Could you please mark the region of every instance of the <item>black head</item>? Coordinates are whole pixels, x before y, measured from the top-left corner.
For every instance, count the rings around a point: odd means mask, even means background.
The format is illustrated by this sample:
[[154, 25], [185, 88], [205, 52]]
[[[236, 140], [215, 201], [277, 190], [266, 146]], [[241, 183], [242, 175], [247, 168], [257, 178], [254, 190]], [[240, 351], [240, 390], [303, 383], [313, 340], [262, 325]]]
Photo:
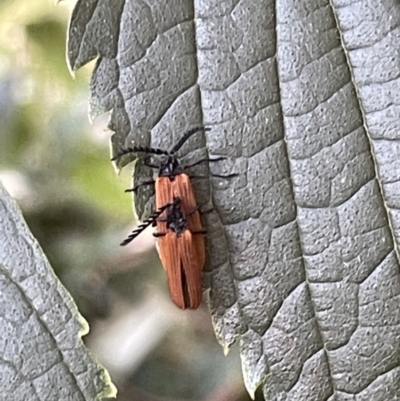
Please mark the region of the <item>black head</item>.
[[164, 177], [166, 176], [170, 178], [170, 180], [174, 180], [176, 176], [183, 173], [183, 168], [180, 163], [178, 158], [174, 155], [169, 155], [166, 159], [166, 160], [160, 163], [159, 171], [159, 175], [160, 177]]
[[[209, 131], [211, 128], [199, 127], [195, 127], [185, 133], [179, 141], [168, 151], [162, 149], [156, 148], [138, 146], [130, 147], [124, 149], [116, 156], [111, 160], [115, 160], [122, 156], [126, 154], [133, 153], [143, 153], [157, 155], [163, 155], [167, 158], [159, 164], [159, 176], [169, 176], [172, 181], [175, 177], [183, 172], [183, 169], [179, 162], [178, 158], [176, 154], [179, 150], [190, 137], [196, 133], [200, 131]], [[156, 167], [149, 164], [147, 164], [151, 167]]]

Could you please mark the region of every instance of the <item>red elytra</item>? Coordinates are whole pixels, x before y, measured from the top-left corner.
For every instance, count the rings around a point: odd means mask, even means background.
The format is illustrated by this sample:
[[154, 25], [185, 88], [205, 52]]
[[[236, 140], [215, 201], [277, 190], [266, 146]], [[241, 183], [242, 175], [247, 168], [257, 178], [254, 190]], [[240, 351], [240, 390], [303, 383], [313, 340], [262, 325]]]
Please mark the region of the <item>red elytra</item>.
[[[128, 153], [141, 153], [168, 156], [158, 167], [145, 162], [149, 167], [156, 167], [160, 170], [155, 184], [156, 212], [133, 232], [121, 245], [125, 245], [130, 242], [150, 224], [156, 224], [159, 232], [154, 234], [158, 237], [160, 259], [167, 274], [171, 298], [178, 307], [182, 309], [188, 308], [195, 309], [200, 305], [202, 298], [202, 288], [201, 271], [204, 267], [206, 255], [204, 235], [197, 235], [205, 233], [201, 221], [193, 188], [189, 177], [184, 170], [175, 154], [190, 137], [200, 131], [206, 131], [210, 128], [196, 127], [185, 133], [175, 146], [169, 152], [161, 149], [136, 146], [127, 148], [121, 151], [112, 161]], [[154, 184], [154, 180], [143, 183], [129, 191], [136, 191], [140, 185]], [[178, 225], [178, 219], [181, 223], [177, 231], [170, 228]], [[191, 165], [196, 165], [206, 160], [201, 160]], [[221, 160], [220, 158], [211, 161]]]

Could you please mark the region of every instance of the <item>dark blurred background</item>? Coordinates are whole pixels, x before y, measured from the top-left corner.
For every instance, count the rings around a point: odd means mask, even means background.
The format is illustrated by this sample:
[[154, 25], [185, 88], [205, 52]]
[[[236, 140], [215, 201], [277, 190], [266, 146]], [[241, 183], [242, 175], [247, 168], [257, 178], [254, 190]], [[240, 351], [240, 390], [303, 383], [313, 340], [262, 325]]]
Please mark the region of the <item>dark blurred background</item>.
[[40, 243], [58, 276], [73, 296], [82, 314], [89, 322], [92, 331], [83, 339], [96, 357], [108, 370], [119, 391], [117, 400], [198, 400], [219, 401], [249, 400], [243, 385], [238, 354], [234, 349], [225, 357], [214, 336], [208, 311], [204, 306], [197, 311], [180, 311], [169, 301], [165, 275], [154, 248], [154, 240], [149, 230], [124, 249], [117, 245], [135, 226], [130, 195], [124, 193], [124, 189], [131, 186], [131, 167], [126, 167], [118, 177], [109, 160], [109, 140], [111, 133], [107, 128], [108, 115], [99, 118], [91, 125], [88, 118], [89, 81], [93, 64], [78, 71], [73, 79], [68, 70], [65, 55], [67, 24], [75, 1], [64, 1], [56, 6], [54, 0], [29, 1], [17, 0], [0, 0], [0, 180], [21, 207], [31, 230]]

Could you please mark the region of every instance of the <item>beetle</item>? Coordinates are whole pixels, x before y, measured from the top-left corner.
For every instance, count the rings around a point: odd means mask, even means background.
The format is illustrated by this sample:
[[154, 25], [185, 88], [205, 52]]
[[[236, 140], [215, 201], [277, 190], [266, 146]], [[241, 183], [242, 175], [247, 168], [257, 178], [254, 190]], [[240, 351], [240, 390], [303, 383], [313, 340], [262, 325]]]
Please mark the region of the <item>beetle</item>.
[[[143, 185], [155, 184], [155, 194], [156, 212], [142, 223], [121, 245], [125, 245], [130, 242], [148, 226], [155, 223], [159, 233], [155, 233], [158, 239], [160, 257], [169, 279], [169, 285], [171, 297], [175, 304], [182, 309], [189, 308], [195, 309], [200, 305], [202, 296], [201, 277], [201, 272], [205, 264], [206, 253], [204, 236], [206, 232], [203, 228], [193, 188], [191, 184], [189, 175], [184, 171], [188, 168], [195, 166], [205, 161], [213, 162], [226, 159], [222, 157], [211, 159], [203, 159], [186, 166], [182, 166], [176, 154], [179, 150], [190, 137], [200, 131], [210, 131], [210, 128], [200, 126], [187, 131], [182, 137], [169, 151], [158, 148], [135, 146], [124, 148], [111, 160], [115, 160], [124, 155], [131, 153], [144, 153], [148, 155], [164, 156], [166, 158], [157, 165], [152, 164], [149, 157], [144, 158], [144, 164], [149, 167], [158, 169], [158, 176], [156, 180], [143, 182], [126, 192], [135, 191]], [[213, 175], [217, 177], [227, 178], [228, 176]]]
[[[226, 159], [223, 157], [212, 159], [202, 159], [190, 165], [183, 167], [180, 162], [176, 154], [179, 150], [189, 138], [198, 132], [203, 131], [210, 131], [210, 128], [201, 126], [190, 129], [182, 137], [169, 151], [158, 148], [135, 146], [125, 148], [115, 156], [112, 160], [116, 160], [122, 156], [131, 153], [144, 153], [148, 154], [166, 156], [165, 160], [161, 161], [159, 165], [150, 164], [149, 158], [144, 158], [144, 164], [153, 168], [158, 168], [158, 176], [156, 180], [146, 181], [125, 192], [136, 192], [139, 187], [145, 185], [155, 184], [155, 197], [156, 211], [165, 205], [172, 202], [175, 197], [181, 199], [181, 209], [187, 216], [187, 220], [188, 228], [193, 232], [201, 231], [203, 229], [193, 188], [190, 181], [190, 177], [185, 173], [185, 169], [195, 166], [205, 161], [209, 161], [213, 162]], [[204, 238], [196, 237], [194, 241], [197, 251], [198, 256], [197, 261], [199, 269], [203, 269], [205, 262], [205, 245]]]
[[162, 263], [167, 273], [169, 290], [171, 298], [176, 305], [182, 309], [196, 309], [200, 306], [202, 299], [202, 281], [201, 274], [202, 266], [200, 260], [204, 260], [205, 255], [199, 253], [200, 250], [195, 239], [200, 238], [204, 245], [204, 234], [207, 232], [203, 229], [193, 230], [189, 229], [188, 221], [188, 217], [194, 213], [198, 212], [197, 207], [187, 213], [184, 213], [182, 199], [174, 196], [172, 202], [165, 204], [161, 207], [147, 219], [120, 244], [125, 246], [138, 236], [150, 225], [156, 225], [158, 230], [153, 235], [158, 238], [159, 252]]

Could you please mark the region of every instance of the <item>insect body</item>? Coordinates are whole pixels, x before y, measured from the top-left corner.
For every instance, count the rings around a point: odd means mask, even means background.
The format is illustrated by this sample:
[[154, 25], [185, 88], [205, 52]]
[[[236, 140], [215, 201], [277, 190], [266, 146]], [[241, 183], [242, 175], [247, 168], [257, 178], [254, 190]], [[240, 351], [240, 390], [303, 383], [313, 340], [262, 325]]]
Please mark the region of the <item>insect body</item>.
[[[207, 159], [202, 159], [190, 165], [183, 167], [180, 163], [176, 153], [190, 137], [200, 131], [209, 131], [211, 128], [195, 127], [185, 133], [181, 139], [168, 151], [162, 149], [156, 148], [136, 146], [123, 149], [113, 160], [130, 153], [144, 153], [150, 155], [155, 155], [164, 156], [165, 158], [158, 166], [150, 163], [149, 158], [144, 159], [145, 165], [154, 168], [158, 168], [158, 178], [154, 181], [150, 181], [144, 182], [133, 188], [126, 191], [131, 191], [136, 192], [140, 186], [145, 185], [155, 184], [155, 198], [156, 210], [163, 208], [167, 204], [172, 203], [174, 198], [179, 198], [181, 201], [181, 210], [186, 216], [189, 231], [195, 232], [203, 230], [196, 200], [189, 176], [185, 173], [185, 169], [199, 164], [205, 161], [217, 161], [225, 158]], [[197, 236], [193, 241], [199, 255], [196, 261], [200, 270], [204, 267], [205, 261], [205, 246], [203, 237]], [[167, 228], [161, 224], [158, 228], [163, 231]]]
[[183, 210], [182, 198], [174, 197], [172, 202], [166, 204], [161, 207], [132, 233], [121, 245], [126, 245], [139, 235], [143, 230], [151, 224], [156, 225], [159, 230], [152, 235], [158, 237], [159, 250], [160, 256], [168, 277], [168, 282], [171, 299], [179, 308], [184, 309], [188, 308], [195, 309], [199, 307], [202, 299], [202, 289], [201, 270], [202, 266], [198, 259], [204, 260], [205, 254], [199, 254], [198, 239], [201, 239], [204, 249], [204, 238], [205, 230], [202, 229], [193, 231], [188, 228], [188, 217], [197, 212], [197, 207], [187, 214]]
[[151, 164], [150, 157], [144, 158], [144, 164], [149, 167], [158, 169], [158, 176], [156, 180], [144, 182], [127, 191], [136, 192], [141, 185], [155, 185], [155, 194], [156, 212], [141, 224], [121, 245], [125, 245], [130, 242], [150, 224], [157, 225], [158, 232], [154, 234], [158, 237], [159, 252], [162, 263], [167, 273], [171, 297], [175, 304], [182, 309], [189, 308], [195, 309], [200, 305], [202, 297], [201, 272], [205, 263], [205, 242], [204, 233], [196, 200], [189, 176], [185, 173], [186, 168], [195, 166], [205, 161], [216, 161], [224, 159], [224, 157], [213, 159], [202, 159], [184, 167], [180, 163], [176, 153], [190, 137], [200, 131], [207, 131], [211, 128], [197, 127], [186, 132], [180, 140], [168, 151], [157, 148], [134, 146], [122, 150], [113, 160], [130, 153], [142, 153], [164, 157], [158, 165]]

